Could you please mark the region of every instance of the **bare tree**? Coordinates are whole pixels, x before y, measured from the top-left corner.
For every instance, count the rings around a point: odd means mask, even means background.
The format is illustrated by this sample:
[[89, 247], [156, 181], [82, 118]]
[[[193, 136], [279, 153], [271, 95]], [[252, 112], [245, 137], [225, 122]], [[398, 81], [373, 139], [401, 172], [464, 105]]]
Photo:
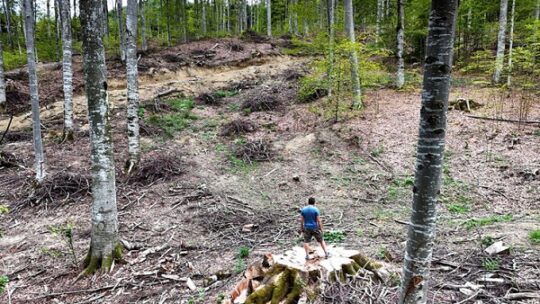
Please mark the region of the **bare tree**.
[[6, 105], [6, 87], [4, 71], [3, 50], [1, 40], [0, 42], [0, 110], [4, 109]]
[[[362, 107], [361, 84], [360, 86], [359, 72], [358, 68], [359, 64], [358, 59], [358, 55], [355, 46], [350, 51], [351, 76], [352, 90], [353, 95], [352, 108], [358, 109]], [[345, 27], [348, 39], [353, 43], [356, 42], [354, 26], [354, 20], [353, 7], [352, 0], [344, 0]]]
[[72, 38], [71, 19], [70, 4], [69, 0], [60, 0], [61, 6], [60, 8], [61, 12], [62, 36], [63, 60], [63, 79], [64, 101], [64, 123], [63, 140], [73, 140], [73, 105], [72, 98], [73, 94], [72, 81], [73, 76], [72, 69]]
[[34, 33], [34, 14], [32, 0], [24, 0], [24, 24], [28, 66], [29, 84], [30, 95], [32, 111], [33, 131], [33, 141], [35, 156], [35, 161], [36, 181], [41, 182], [45, 176], [45, 163], [41, 133], [40, 110], [39, 101], [38, 84], [35, 52]]
[[143, 51], [147, 51], [148, 47], [148, 45], [146, 35], [146, 27], [145, 8], [145, 1], [143, 0], [139, 0], [140, 17], [141, 21], [141, 31], [140, 29], [141, 35], [141, 47]]
[[508, 61], [508, 67], [507, 86], [510, 87], [511, 85], [512, 63], [513, 49], [514, 24], [515, 18], [515, 0], [512, 0], [511, 14], [511, 18], [509, 34], [509, 40]]
[[497, 51], [496, 56], [495, 71], [493, 77], [493, 83], [499, 83], [504, 63], [505, 43], [506, 37], [507, 15], [508, 0], [500, 0], [499, 28], [498, 34]]
[[114, 260], [120, 258], [122, 249], [118, 235], [118, 217], [116, 200], [115, 169], [113, 154], [113, 147], [110, 128], [109, 105], [107, 98], [107, 86], [105, 58], [105, 51], [102, 39], [102, 25], [103, 19], [100, 0], [80, 0], [80, 14], [83, 37], [83, 60], [84, 74], [88, 104], [88, 115], [90, 128], [92, 172], [92, 189], [93, 203], [91, 209], [92, 226], [90, 247], [84, 262], [85, 269], [83, 273], [90, 274], [99, 269], [109, 270]]
[[271, 4], [271, 0], [266, 0], [266, 4], [267, 22], [267, 35], [270, 37], [272, 37], [272, 23]]
[[411, 220], [408, 231], [408, 238], [404, 261], [400, 303], [413, 304], [422, 304], [427, 303], [429, 271], [435, 234], [437, 201], [441, 185], [441, 176], [442, 164], [445, 141], [448, 100], [450, 86], [454, 36], [457, 12], [458, 0], [432, 0], [429, 21], [426, 54], [424, 68], [424, 76], [417, 151], [415, 181], [413, 189], [413, 199]]
[[397, 30], [397, 59], [398, 57], [397, 71], [396, 84], [397, 88], [402, 88], [405, 82], [405, 67], [403, 55], [404, 50], [405, 30], [405, 19], [404, 4], [404, 0], [397, 0], [398, 21]]
[[126, 168], [128, 175], [137, 164], [140, 156], [139, 141], [139, 130], [138, 111], [139, 105], [138, 82], [137, 45], [137, 0], [128, 0], [127, 5], [126, 30], [126, 36], [127, 50], [126, 55], [127, 97], [128, 101], [127, 108], [127, 122], [128, 144], [128, 160], [126, 163]]
[[125, 35], [123, 25], [124, 27], [123, 23], [122, 0], [116, 0], [116, 9], [117, 17], [118, 29], [119, 33], [118, 33], [120, 49], [121, 60], [124, 61], [126, 60], [126, 58]]

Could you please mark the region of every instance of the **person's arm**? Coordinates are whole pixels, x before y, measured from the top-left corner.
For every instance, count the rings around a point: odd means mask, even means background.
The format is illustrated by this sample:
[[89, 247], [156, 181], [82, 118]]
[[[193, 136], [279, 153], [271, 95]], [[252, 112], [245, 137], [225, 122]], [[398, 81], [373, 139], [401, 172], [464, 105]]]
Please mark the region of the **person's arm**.
[[317, 219], [318, 226], [321, 232], [323, 232], [323, 227], [322, 222], [319, 215], [318, 217], [317, 215], [316, 221]]
[[304, 232], [304, 219], [302, 215], [300, 217], [300, 226], [301, 224], [300, 231], [303, 232]]

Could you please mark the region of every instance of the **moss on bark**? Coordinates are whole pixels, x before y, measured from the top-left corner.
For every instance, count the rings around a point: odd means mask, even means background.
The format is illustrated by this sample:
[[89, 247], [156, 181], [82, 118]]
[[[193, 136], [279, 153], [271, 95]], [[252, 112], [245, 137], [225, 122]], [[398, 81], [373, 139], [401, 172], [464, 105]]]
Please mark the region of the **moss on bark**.
[[94, 273], [99, 270], [105, 271], [109, 271], [112, 265], [113, 261], [117, 261], [121, 260], [122, 256], [123, 247], [121, 243], [118, 243], [113, 250], [109, 254], [103, 255], [93, 255], [91, 246], [83, 262], [84, 269], [83, 272], [84, 275], [90, 275]]

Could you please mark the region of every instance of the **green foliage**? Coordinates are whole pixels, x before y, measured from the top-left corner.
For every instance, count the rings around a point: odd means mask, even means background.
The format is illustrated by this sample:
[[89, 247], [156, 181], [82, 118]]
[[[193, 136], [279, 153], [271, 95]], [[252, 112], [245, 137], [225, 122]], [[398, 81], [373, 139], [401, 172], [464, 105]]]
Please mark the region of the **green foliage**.
[[54, 225], [49, 225], [48, 229], [50, 233], [59, 238], [68, 246], [69, 252], [74, 266], [78, 264], [78, 263], [73, 243], [73, 231], [75, 227], [73, 223], [64, 223], [66, 224]]
[[531, 243], [536, 244], [540, 244], [540, 229], [535, 229], [537, 230], [530, 231], [528, 236]]
[[238, 257], [242, 259], [244, 259], [248, 257], [250, 252], [250, 248], [245, 246], [243, 246], [239, 248]]
[[344, 241], [345, 239], [345, 232], [341, 230], [330, 230], [332, 231], [328, 231], [324, 232], [324, 238], [326, 242], [331, 243], [340, 243]]
[[24, 66], [27, 62], [27, 57], [26, 52], [20, 52], [22, 53], [16, 52], [4, 51], [3, 55], [4, 63], [4, 67], [6, 71]]
[[8, 206], [4, 204], [0, 204], [0, 215], [3, 214], [8, 213], [9, 211], [9, 206]]
[[235, 273], [240, 273], [246, 270], [246, 264], [244, 260], [242, 259], [237, 258], [235, 261], [234, 269]]
[[374, 157], [378, 157], [380, 155], [384, 152], [384, 146], [382, 143], [373, 148], [373, 149], [370, 154]]
[[458, 203], [452, 203], [447, 206], [449, 212], [452, 213], [457, 214], [461, 214], [468, 213], [470, 210], [470, 208], [466, 205]]
[[224, 302], [225, 298], [225, 294], [221, 293], [219, 293], [216, 299], [216, 304], [222, 304]]
[[388, 249], [384, 246], [380, 246], [376, 254], [377, 258], [381, 259], [382, 260], [386, 260], [389, 255]]
[[513, 215], [509, 214], [505, 215], [493, 215], [486, 217], [469, 219], [463, 223], [464, 227], [469, 230], [469, 229], [476, 228], [496, 223], [507, 222], [512, 220], [513, 219]]
[[218, 98], [222, 98], [235, 96], [239, 94], [240, 93], [236, 90], [218, 90], [213, 93], [214, 98], [215, 97]]
[[473, 53], [470, 58], [461, 69], [461, 72], [466, 73], [473, 73], [480, 74], [488, 76], [488, 77], [492, 75], [494, 71], [494, 67], [495, 57], [491, 50], [480, 50]]
[[303, 103], [311, 102], [320, 98], [328, 94], [327, 86], [327, 82], [317, 76], [305, 76], [300, 79], [300, 86], [298, 90], [297, 97], [298, 102]]
[[484, 236], [481, 240], [481, 244], [486, 247], [488, 247], [492, 245], [495, 241], [493, 237], [491, 236]]
[[2, 294], [5, 290], [6, 287], [9, 282], [9, 278], [7, 276], [3, 275], [1, 276], [0, 277], [0, 294]]
[[145, 110], [144, 106], [139, 106], [137, 110], [137, 116], [140, 118], [138, 119], [143, 119], [144, 117]]
[[170, 138], [174, 137], [175, 133], [180, 131], [186, 128], [193, 120], [198, 118], [191, 113], [191, 111], [193, 108], [193, 101], [190, 99], [171, 99], [167, 101], [173, 110], [173, 112], [168, 114], [154, 114], [148, 117], [147, 122], [152, 125], [159, 127], [163, 132], [166, 137]]
[[482, 261], [482, 267], [487, 271], [494, 271], [500, 268], [500, 261], [499, 259], [489, 258], [484, 258]]

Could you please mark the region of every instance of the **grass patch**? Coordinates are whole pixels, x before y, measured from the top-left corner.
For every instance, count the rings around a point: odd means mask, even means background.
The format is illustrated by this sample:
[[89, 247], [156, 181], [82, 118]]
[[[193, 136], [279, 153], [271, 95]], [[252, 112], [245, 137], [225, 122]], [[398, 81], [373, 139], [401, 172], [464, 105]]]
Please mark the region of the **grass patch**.
[[0, 215], [3, 214], [8, 213], [9, 211], [9, 206], [8, 206], [4, 204], [0, 204]]
[[242, 259], [248, 258], [250, 251], [249, 247], [243, 246], [239, 248], [238, 257]]
[[466, 205], [458, 203], [454, 203], [447, 206], [449, 212], [455, 214], [461, 214], [468, 213], [470, 210], [470, 208]]
[[536, 244], [540, 244], [540, 229], [537, 229], [530, 232], [529, 233], [529, 239], [531, 243]]
[[198, 118], [192, 114], [191, 111], [194, 105], [192, 99], [171, 99], [166, 101], [171, 107], [172, 111], [171, 113], [163, 114], [153, 114], [147, 118], [147, 123], [151, 125], [155, 126], [161, 129], [166, 137], [170, 138], [174, 137], [175, 133], [180, 131], [184, 129], [190, 125], [191, 121], [195, 120]]
[[484, 258], [482, 261], [482, 267], [487, 271], [494, 271], [500, 268], [500, 260], [498, 259], [488, 258]]
[[480, 227], [493, 224], [496, 223], [507, 222], [512, 220], [513, 219], [513, 215], [509, 214], [505, 215], [494, 215], [486, 217], [478, 218], [474, 219], [470, 219], [463, 223], [463, 224], [467, 230], [474, 228]]
[[339, 230], [334, 230], [332, 231], [328, 231], [324, 233], [324, 240], [329, 243], [340, 243], [344, 241], [345, 239], [345, 234], [343, 231]]
[[9, 282], [9, 278], [7, 276], [3, 275], [1, 276], [0, 277], [0, 294], [2, 294], [5, 290], [5, 288]]
[[239, 92], [235, 90], [218, 90], [213, 93], [213, 95], [217, 98], [223, 98], [235, 96], [239, 94]]

